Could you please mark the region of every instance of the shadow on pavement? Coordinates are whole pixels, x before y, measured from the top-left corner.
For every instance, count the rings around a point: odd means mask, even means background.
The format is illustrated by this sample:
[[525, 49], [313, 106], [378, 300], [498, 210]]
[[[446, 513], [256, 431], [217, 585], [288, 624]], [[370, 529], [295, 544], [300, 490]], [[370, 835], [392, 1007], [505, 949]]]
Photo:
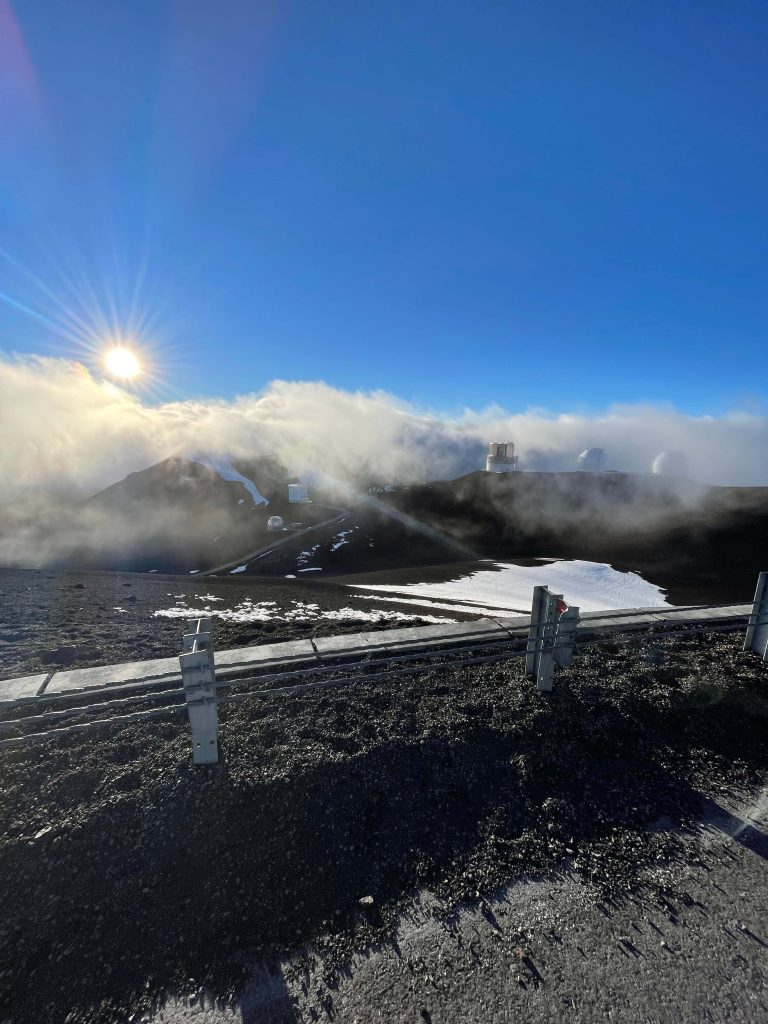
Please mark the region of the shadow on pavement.
[[703, 816], [708, 823], [757, 855], [768, 860], [768, 835], [749, 821], [728, 811], [713, 799], [707, 798], [703, 802]]

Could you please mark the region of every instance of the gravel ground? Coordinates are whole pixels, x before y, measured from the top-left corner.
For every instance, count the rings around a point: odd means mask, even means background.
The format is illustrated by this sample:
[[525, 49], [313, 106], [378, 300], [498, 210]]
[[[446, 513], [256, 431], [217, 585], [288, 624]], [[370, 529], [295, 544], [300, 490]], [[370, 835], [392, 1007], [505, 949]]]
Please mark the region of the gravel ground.
[[[242, 608], [245, 601], [276, 601], [277, 611], [270, 621], [215, 621], [216, 644], [219, 649], [383, 628], [417, 625], [424, 621], [425, 609], [398, 604], [395, 615], [391, 603], [378, 605], [346, 587], [307, 579], [171, 576], [158, 574], [0, 569], [0, 679], [54, 670], [175, 656], [179, 653], [182, 620], [155, 616], [155, 611], [178, 607], [181, 602], [196, 608], [209, 604], [217, 612]], [[338, 611], [348, 607], [367, 618], [338, 619]], [[319, 610], [305, 615], [296, 614], [304, 604], [317, 604]], [[445, 611], [446, 621], [473, 617]], [[370, 619], [377, 606], [383, 615], [380, 623]], [[204, 600], [203, 595], [214, 595], [213, 603]]]
[[[568, 876], [609, 907], [639, 892], [670, 908], [697, 898], [681, 886], [681, 868], [700, 865], [702, 795], [721, 804], [760, 781], [768, 767], [766, 666], [741, 650], [739, 635], [636, 637], [583, 649], [549, 695], [538, 695], [522, 677], [521, 658], [495, 665], [457, 666], [451, 658], [430, 659], [402, 678], [221, 706], [223, 762], [213, 768], [192, 768], [187, 731], [181, 720], [132, 723], [85, 742], [83, 734], [0, 752], [0, 902], [0, 1019], [18, 1024], [139, 1021], [173, 992], [237, 1002], [255, 961], [275, 963], [294, 952], [290, 1020], [333, 1016], [333, 994], [356, 951], [391, 940], [403, 909], [416, 891], [429, 889], [445, 915], [468, 901], [490, 898], [516, 878]], [[301, 1001], [300, 979], [315, 964], [315, 999]], [[295, 950], [309, 947], [313, 961], [296, 958]], [[361, 1024], [383, 1017], [373, 1005]], [[525, 951], [524, 921], [518, 944]]]
[[[734, 815], [715, 809], [690, 846], [691, 856], [674, 864], [671, 877], [680, 896], [656, 897], [652, 866], [644, 889], [623, 900], [601, 901], [587, 883], [564, 872], [554, 879], [519, 882], [455, 915], [430, 893], [423, 893], [404, 909], [394, 940], [352, 957], [331, 988], [323, 984], [324, 963], [311, 953], [284, 965], [279, 975], [255, 971], [242, 1002], [242, 1024], [268, 1024], [292, 1020], [296, 1004], [303, 1020], [332, 1018], [335, 1024], [354, 1024], [372, 1019], [399, 1024], [510, 1024], [523, 1021], [533, 1024], [565, 1020], [578, 1024], [617, 1019], [626, 1024], [680, 1024], [680, 1020], [711, 1024], [761, 1024], [768, 1019], [768, 862], [765, 790], [734, 806]], [[167, 1005], [155, 1019], [158, 1024], [219, 1024], [228, 1018], [187, 999], [184, 1005]]]

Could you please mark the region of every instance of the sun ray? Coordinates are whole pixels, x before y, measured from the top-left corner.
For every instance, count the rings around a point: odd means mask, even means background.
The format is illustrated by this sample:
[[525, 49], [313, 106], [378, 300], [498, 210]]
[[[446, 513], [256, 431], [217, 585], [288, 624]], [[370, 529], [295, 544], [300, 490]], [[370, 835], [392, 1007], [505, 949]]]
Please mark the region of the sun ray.
[[[41, 255], [41, 265], [34, 270], [8, 251], [0, 248], [0, 258], [15, 271], [17, 288], [0, 292], [0, 301], [27, 315], [50, 335], [50, 349], [58, 347], [62, 357], [81, 362], [90, 373], [101, 380], [142, 395], [153, 402], [179, 398], [172, 383], [174, 367], [183, 360], [187, 345], [178, 345], [178, 336], [189, 331], [189, 325], [180, 323], [179, 310], [173, 306], [167, 293], [160, 294], [150, 276], [148, 246], [143, 244], [136, 261], [124, 259], [117, 246], [109, 244], [109, 232], [101, 232], [106, 251], [103, 260], [88, 259], [74, 243], [65, 248], [54, 238]], [[110, 354], [115, 350], [126, 350], [136, 362]]]

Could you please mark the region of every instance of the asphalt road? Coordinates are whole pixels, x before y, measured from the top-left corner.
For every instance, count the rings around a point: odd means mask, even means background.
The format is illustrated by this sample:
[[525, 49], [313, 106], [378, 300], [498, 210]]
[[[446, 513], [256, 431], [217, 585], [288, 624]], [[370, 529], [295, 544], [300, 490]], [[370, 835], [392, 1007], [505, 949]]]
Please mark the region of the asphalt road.
[[555, 881], [526, 881], [507, 887], [497, 897], [444, 920], [440, 901], [428, 893], [420, 894], [402, 916], [395, 941], [356, 956], [339, 972], [337, 988], [324, 984], [322, 959], [314, 962], [311, 948], [275, 973], [257, 968], [238, 1008], [206, 1006], [193, 996], [173, 1001], [151, 1019], [154, 1024], [286, 1024], [298, 1021], [332, 1021], [336, 1024], [546, 1024], [563, 1021], [584, 1024], [613, 1020], [628, 1024], [761, 1024], [768, 1020], [768, 814], [765, 788], [728, 810], [714, 804], [695, 844], [699, 864], [677, 864], [670, 879], [682, 895], [671, 896], [663, 907], [655, 897], [638, 895], [615, 904], [603, 902], [595, 891], [566, 873]]
[[309, 543], [321, 539], [325, 539], [324, 535], [331, 531], [327, 528], [341, 526], [351, 518], [351, 513], [344, 509], [333, 509], [333, 515], [329, 518], [298, 531], [288, 531], [277, 536], [271, 543], [262, 546], [234, 560], [231, 560], [200, 573], [201, 576], [209, 576], [228, 572], [241, 565], [246, 565], [246, 572], [256, 572], [253, 562], [262, 561], [268, 555], [283, 548], [295, 547], [298, 551], [308, 538]]

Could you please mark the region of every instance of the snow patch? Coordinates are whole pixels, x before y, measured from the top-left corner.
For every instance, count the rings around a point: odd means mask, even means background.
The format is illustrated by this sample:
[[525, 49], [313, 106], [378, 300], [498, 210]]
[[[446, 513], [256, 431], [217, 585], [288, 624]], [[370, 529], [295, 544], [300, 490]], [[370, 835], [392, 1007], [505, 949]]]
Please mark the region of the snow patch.
[[210, 616], [226, 622], [243, 623], [278, 621], [351, 621], [365, 623], [391, 623], [418, 620], [430, 623], [440, 624], [455, 621], [444, 616], [436, 616], [408, 613], [386, 609], [357, 609], [349, 607], [331, 610], [322, 610], [318, 604], [294, 600], [289, 608], [279, 609], [275, 601], [254, 602], [250, 599], [245, 599], [232, 608], [212, 608], [208, 606], [186, 606], [155, 610], [153, 616], [171, 619]]
[[462, 578], [438, 583], [394, 584], [351, 584], [356, 589], [401, 595], [401, 600], [416, 598], [447, 602], [438, 607], [480, 615], [504, 612], [529, 613], [533, 588], [541, 584], [556, 593], [562, 593], [566, 601], [586, 612], [635, 607], [668, 606], [663, 590], [632, 572], [620, 572], [608, 564], [574, 560], [552, 562], [535, 566], [521, 566], [505, 563], [493, 563], [498, 570], [480, 570]]
[[[192, 461], [205, 466], [215, 472], [224, 480], [238, 482], [250, 493], [253, 499], [254, 505], [269, 505], [269, 501], [258, 490], [255, 484], [237, 471], [227, 459], [220, 456], [204, 455], [196, 454], [188, 457]], [[246, 499], [239, 499], [238, 504], [242, 503]]]
[[299, 553], [296, 560], [296, 564], [298, 572], [306, 571], [305, 566], [306, 568], [307, 562], [321, 549], [321, 544], [316, 544], [308, 550], [304, 550]]
[[380, 602], [394, 603], [411, 607], [423, 607], [435, 610], [443, 610], [490, 617], [508, 617], [511, 611], [524, 616], [530, 615], [530, 607], [517, 609], [511, 608], [488, 607], [473, 603], [442, 602], [425, 598], [399, 597], [389, 597], [378, 594], [370, 594], [366, 595], [359, 595], [362, 599]]
[[230, 574], [235, 574], [243, 572], [247, 569], [247, 564], [243, 564], [231, 570]]
[[349, 543], [349, 542], [346, 538], [352, 535], [354, 529], [350, 529], [346, 530], [343, 530], [336, 534], [331, 540], [331, 551], [335, 551], [342, 546]]

